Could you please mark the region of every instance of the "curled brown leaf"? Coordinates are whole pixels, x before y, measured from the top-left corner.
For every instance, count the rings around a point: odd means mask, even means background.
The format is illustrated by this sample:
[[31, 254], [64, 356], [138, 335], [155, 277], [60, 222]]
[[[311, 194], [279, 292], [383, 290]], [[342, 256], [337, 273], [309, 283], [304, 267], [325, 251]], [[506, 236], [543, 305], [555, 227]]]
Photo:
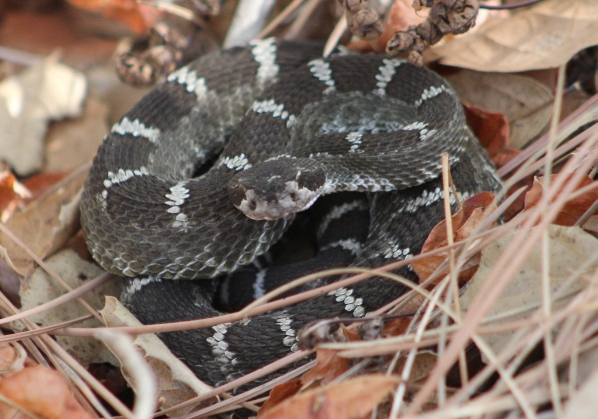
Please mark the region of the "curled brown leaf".
[[[574, 199], [568, 201], [559, 212], [552, 224], [564, 226], [572, 226], [576, 224], [577, 220], [589, 209], [592, 204], [598, 200], [598, 182], [594, 181], [586, 175], [578, 185], [577, 190], [590, 185], [596, 186], [595, 188]], [[529, 210], [537, 205], [541, 199], [544, 192], [542, 178], [535, 178], [532, 187], [525, 196], [524, 211]], [[558, 175], [552, 175], [553, 178]]]
[[[494, 194], [490, 192], [482, 192], [464, 201], [461, 209], [451, 217], [453, 226], [453, 239], [456, 242], [466, 239], [477, 226], [485, 219], [484, 214], [487, 211], [492, 211], [496, 206]], [[420, 282], [425, 281], [446, 259], [448, 255], [448, 251], [411, 263], [412, 267], [419, 278]], [[423, 253], [448, 245], [447, 235], [446, 220], [443, 220], [433, 228], [422, 248]], [[479, 259], [476, 257], [470, 260], [463, 268], [459, 275], [459, 280], [464, 283], [471, 278], [477, 269]]]

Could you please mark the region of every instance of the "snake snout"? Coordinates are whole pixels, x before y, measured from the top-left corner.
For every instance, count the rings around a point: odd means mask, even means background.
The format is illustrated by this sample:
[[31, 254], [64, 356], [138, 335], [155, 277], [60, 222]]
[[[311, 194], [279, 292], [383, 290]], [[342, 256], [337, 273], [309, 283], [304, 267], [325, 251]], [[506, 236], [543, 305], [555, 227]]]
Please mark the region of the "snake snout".
[[290, 214], [308, 209], [312, 205], [322, 192], [326, 179], [324, 171], [316, 164], [308, 159], [300, 159], [285, 157], [279, 157], [254, 166], [240, 173], [231, 179], [228, 185], [228, 193], [232, 203], [250, 218], [257, 220], [273, 220], [285, 217]]

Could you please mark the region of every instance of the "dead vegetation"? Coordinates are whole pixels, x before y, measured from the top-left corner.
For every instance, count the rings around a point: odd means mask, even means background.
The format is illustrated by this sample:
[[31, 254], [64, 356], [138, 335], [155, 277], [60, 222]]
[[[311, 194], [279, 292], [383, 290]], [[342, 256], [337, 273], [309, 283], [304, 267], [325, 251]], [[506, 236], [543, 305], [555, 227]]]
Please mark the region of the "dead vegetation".
[[[137, 3], [125, 0], [71, 1], [57, 10], [42, 13], [6, 8], [0, 28], [0, 41], [12, 49], [1, 50], [3, 78], [0, 82], [0, 158], [5, 162], [0, 177], [0, 246], [4, 262], [0, 267], [0, 306], [4, 336], [0, 337], [0, 414], [2, 418], [151, 417], [157, 405], [161, 414], [187, 418], [203, 417], [240, 408], [267, 419], [280, 418], [593, 418], [598, 405], [594, 390], [598, 384], [598, 185], [595, 180], [598, 155], [597, 37], [598, 7], [591, 2], [550, 0], [521, 2], [529, 6], [504, 10], [480, 9], [475, 27], [463, 35], [453, 35], [472, 27], [472, 0], [416, 1], [396, 0], [386, 8], [373, 2], [345, 1], [341, 5], [314, 0], [277, 4], [270, 15], [264, 1], [246, 2], [262, 11], [256, 21], [248, 22], [234, 15], [236, 3], [189, 0], [178, 5]], [[150, 83], [184, 60], [193, 39], [208, 50], [221, 41], [236, 44], [240, 32], [249, 38], [260, 35], [327, 40], [330, 51], [339, 41], [358, 51], [382, 51], [395, 44], [416, 63], [429, 63], [452, 83], [463, 100], [470, 125], [489, 152], [506, 186], [496, 197], [487, 192], [468, 199], [432, 231], [423, 253], [409, 260], [421, 279], [417, 285], [391, 273], [406, 260], [372, 270], [346, 268], [349, 277], [331, 285], [282, 300], [273, 299], [288, 289], [339, 269], [298, 279], [240, 311], [216, 318], [160, 325], [141, 326], [111, 295], [118, 296], [118, 283], [91, 261], [79, 232], [78, 199], [91, 157], [109, 126], [141, 96], [138, 91], [123, 100], [123, 87], [115, 78], [108, 60], [123, 32], [141, 34], [166, 22], [181, 33], [174, 41], [163, 34], [148, 44], [166, 67], [144, 81]], [[199, 381], [152, 333], [201, 327], [242, 320], [377, 275], [405, 283], [411, 290], [363, 321], [342, 323], [334, 319], [318, 322], [301, 333], [306, 348], [216, 390]], [[234, 395], [226, 393], [314, 352], [315, 360], [246, 392]], [[124, 379], [108, 364], [121, 365], [137, 396], [133, 405]], [[451, 193], [450, 171], [445, 164], [445, 198]], [[200, 35], [188, 36], [195, 24], [203, 28]], [[29, 5], [51, 6], [55, 2], [29, 1]], [[363, 39], [348, 36], [347, 25]]]

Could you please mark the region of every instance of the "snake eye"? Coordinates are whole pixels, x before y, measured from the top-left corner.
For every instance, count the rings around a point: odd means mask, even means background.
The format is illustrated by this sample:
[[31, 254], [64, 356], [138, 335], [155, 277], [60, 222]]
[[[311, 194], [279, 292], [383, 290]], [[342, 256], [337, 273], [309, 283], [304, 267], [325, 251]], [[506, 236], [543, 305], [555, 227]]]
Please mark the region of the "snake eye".
[[256, 209], [257, 205], [255, 200], [251, 200], [249, 203], [250, 210], [254, 211]]

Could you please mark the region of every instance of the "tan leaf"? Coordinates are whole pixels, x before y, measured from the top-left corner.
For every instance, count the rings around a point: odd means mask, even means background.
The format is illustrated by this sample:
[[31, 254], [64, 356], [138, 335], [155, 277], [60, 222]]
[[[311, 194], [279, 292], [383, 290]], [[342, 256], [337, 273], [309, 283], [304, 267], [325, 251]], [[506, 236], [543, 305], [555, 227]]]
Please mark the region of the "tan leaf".
[[582, 228], [587, 232], [593, 235], [598, 238], [598, 215], [592, 215], [594, 216], [590, 216], [588, 220], [583, 224]]
[[264, 414], [259, 416], [260, 419], [339, 419], [360, 418], [372, 411], [374, 407], [383, 401], [397, 385], [400, 381], [398, 377], [375, 374], [371, 374], [344, 381], [340, 383], [307, 391], [284, 401]]
[[83, 100], [86, 94], [87, 82], [83, 74], [65, 65], [48, 59], [27, 69], [18, 75], [3, 80], [0, 84], [0, 151], [0, 158], [8, 162], [19, 175], [26, 175], [40, 169], [43, 162], [43, 149], [48, 120], [52, 120], [78, 116], [81, 112]]
[[594, 375], [597, 370], [595, 366], [598, 366], [598, 347], [593, 346], [583, 348], [579, 348], [580, 350], [578, 357], [566, 360], [566, 361], [558, 366], [558, 376], [560, 382], [570, 382], [575, 378], [574, 386], [579, 387]]
[[[550, 243], [549, 266], [551, 295], [564, 284], [567, 283], [567, 298], [552, 304], [555, 310], [560, 307], [578, 291], [586, 285], [585, 280], [578, 280], [572, 283], [568, 281], [571, 275], [572, 270], [579, 268], [598, 253], [598, 240], [577, 227], [567, 227], [551, 225], [548, 229]], [[535, 247], [488, 314], [489, 317], [510, 312], [515, 313], [507, 319], [511, 321], [517, 319], [528, 317], [530, 312], [520, 311], [527, 308], [532, 309], [540, 307], [542, 295], [542, 285], [541, 276], [543, 260], [541, 241]], [[460, 300], [462, 309], [467, 312], [474, 298], [485, 298], [477, 293], [491, 270], [496, 268], [496, 263], [517, 232], [513, 231], [482, 251], [482, 256], [478, 270], [469, 282], [468, 286]], [[515, 331], [485, 335], [484, 339], [495, 353], [499, 353]], [[590, 275], [596, 268], [598, 262], [594, 261], [593, 265], [587, 267], [586, 272]]]
[[[44, 258], [63, 246], [66, 242], [79, 228], [79, 200], [82, 187], [88, 173], [82, 172], [68, 179], [64, 185], [51, 193], [44, 195], [27, 206], [24, 211], [16, 213], [6, 222], [6, 227], [27, 245], [40, 258]], [[26, 278], [30, 276], [35, 266], [33, 259], [5, 234], [0, 233], [0, 248], [5, 248], [9, 258], [8, 262], [22, 276]]]
[[[65, 249], [54, 254], [44, 262], [72, 288], [77, 288], [89, 281], [105, 272], [95, 264], [82, 260], [72, 249]], [[19, 294], [23, 310], [27, 310], [65, 294], [66, 290], [46, 273], [42, 268], [37, 267], [28, 280], [24, 281]], [[118, 365], [112, 353], [104, 347], [102, 343], [93, 337], [57, 336], [57, 340], [63, 348], [67, 350], [86, 366], [93, 362], [109, 362], [114, 365]], [[29, 317], [31, 321], [43, 326], [48, 326], [56, 324], [89, 314], [88, 310], [77, 301], [73, 300], [46, 311]], [[104, 304], [105, 295], [120, 296], [120, 281], [114, 280], [100, 286], [85, 294], [82, 298], [95, 309], [101, 309]], [[78, 323], [78, 327], [97, 327], [103, 325], [95, 317]], [[20, 329], [24, 326], [19, 322], [14, 322], [12, 326]]]
[[569, 60], [577, 52], [587, 47], [598, 44], [598, 32], [596, 28], [598, 17], [598, 2], [583, 0], [545, 0], [504, 20], [485, 24], [476, 32], [454, 40], [431, 50], [435, 58], [441, 58], [443, 64], [483, 71], [508, 72], [517, 72], [529, 70], [558, 67]]
[[46, 138], [46, 147], [44, 172], [69, 172], [91, 160], [95, 155], [104, 137], [109, 131], [107, 123], [109, 108], [106, 103], [90, 96], [85, 100], [85, 112], [81, 117], [57, 122], [51, 125]]
[[492, 113], [499, 113], [505, 116], [509, 124], [511, 134], [507, 137], [508, 143], [502, 144], [502, 148], [508, 145], [515, 148], [519, 148], [538, 135], [547, 125], [551, 117], [553, 97], [552, 91], [545, 85], [529, 77], [511, 74], [485, 73], [467, 70], [462, 70], [455, 74], [446, 76], [462, 100], [468, 104]]
[[[414, 362], [409, 377], [409, 382], [414, 383], [422, 380], [426, 378], [435, 366], [438, 358], [437, 354], [429, 350], [421, 350], [416, 353]], [[401, 374], [408, 356], [404, 354], [399, 360], [396, 365], [395, 370], [397, 374]]]
[[10, 400], [12, 406], [16, 405], [30, 416], [42, 419], [93, 419], [94, 417], [80, 406], [72, 394], [68, 385], [60, 373], [44, 366], [39, 365], [26, 368], [0, 380], [0, 394], [3, 399]]
[[598, 388], [598, 371], [593, 364], [593, 372], [588, 380], [583, 384], [579, 390], [573, 393], [566, 405], [564, 410], [563, 417], [579, 419], [594, 419], [598, 408], [598, 400], [596, 397], [596, 388]]
[[404, 315], [411, 316], [419, 310], [422, 305], [426, 302], [426, 297], [425, 297], [419, 293], [415, 293], [412, 297], [395, 312], [395, 314], [400, 315]]

